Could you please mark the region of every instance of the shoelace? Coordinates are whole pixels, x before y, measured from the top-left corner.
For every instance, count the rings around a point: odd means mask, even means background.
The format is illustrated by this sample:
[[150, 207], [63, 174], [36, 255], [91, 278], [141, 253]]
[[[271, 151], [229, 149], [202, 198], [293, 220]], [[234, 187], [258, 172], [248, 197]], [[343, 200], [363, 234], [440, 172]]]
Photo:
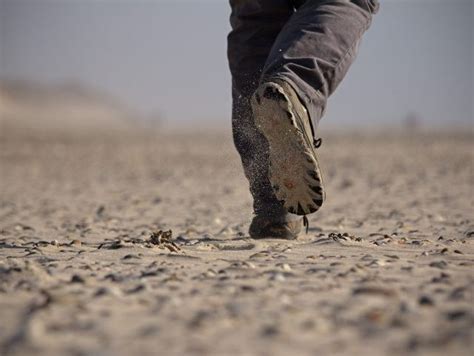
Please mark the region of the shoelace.
[[317, 138], [319, 139], [314, 139], [313, 144], [315, 148], [319, 148], [321, 146], [322, 142], [322, 138]]
[[306, 215], [304, 215], [303, 218], [303, 224], [306, 229], [306, 234], [308, 233], [309, 229], [309, 223], [308, 219]]

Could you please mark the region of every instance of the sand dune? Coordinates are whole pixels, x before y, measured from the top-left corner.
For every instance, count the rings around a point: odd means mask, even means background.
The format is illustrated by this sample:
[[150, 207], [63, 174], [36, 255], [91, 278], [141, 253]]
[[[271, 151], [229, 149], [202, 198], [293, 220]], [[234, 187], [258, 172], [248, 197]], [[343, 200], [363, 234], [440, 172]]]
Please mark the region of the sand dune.
[[0, 127], [11, 135], [16, 134], [28, 135], [55, 134], [82, 135], [96, 132], [121, 131], [129, 129], [133, 126], [134, 113], [112, 98], [95, 90], [75, 84], [69, 84], [52, 86], [42, 85], [30, 82], [12, 81], [1, 81], [0, 86]]

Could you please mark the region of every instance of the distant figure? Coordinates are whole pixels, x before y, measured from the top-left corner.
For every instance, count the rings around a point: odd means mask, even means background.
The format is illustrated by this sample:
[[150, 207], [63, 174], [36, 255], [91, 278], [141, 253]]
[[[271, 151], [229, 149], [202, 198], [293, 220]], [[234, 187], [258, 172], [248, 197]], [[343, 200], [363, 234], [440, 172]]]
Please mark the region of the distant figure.
[[[228, 58], [232, 76], [233, 108], [232, 120], [235, 145], [241, 157], [245, 173], [250, 183], [250, 190], [254, 200], [254, 216], [249, 231], [251, 238], [275, 238], [296, 239], [304, 226], [309, 227], [306, 215], [317, 211], [323, 203], [325, 196], [321, 173], [315, 149], [321, 144], [321, 139], [316, 139], [316, 127], [324, 113], [327, 100], [341, 81], [355, 58], [362, 35], [368, 28], [379, 6], [378, 0], [230, 0], [232, 30], [228, 37]], [[370, 91], [366, 98], [370, 102]]]

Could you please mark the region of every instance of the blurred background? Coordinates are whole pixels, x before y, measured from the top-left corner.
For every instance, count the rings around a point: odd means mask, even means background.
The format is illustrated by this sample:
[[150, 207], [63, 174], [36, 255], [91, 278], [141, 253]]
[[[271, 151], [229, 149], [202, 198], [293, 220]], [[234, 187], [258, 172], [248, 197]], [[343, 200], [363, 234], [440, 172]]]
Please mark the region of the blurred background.
[[[193, 129], [209, 127], [230, 128], [230, 79], [226, 56], [226, 37], [229, 30], [230, 6], [223, 0], [0, 0], [0, 119], [3, 127], [20, 126], [24, 129], [83, 128], [95, 129], [125, 126]], [[453, 128], [472, 127], [473, 109], [473, 0], [382, 0], [380, 10], [363, 41], [358, 58], [344, 81], [330, 101], [327, 114], [322, 123], [323, 128], [365, 128], [396, 127]]]

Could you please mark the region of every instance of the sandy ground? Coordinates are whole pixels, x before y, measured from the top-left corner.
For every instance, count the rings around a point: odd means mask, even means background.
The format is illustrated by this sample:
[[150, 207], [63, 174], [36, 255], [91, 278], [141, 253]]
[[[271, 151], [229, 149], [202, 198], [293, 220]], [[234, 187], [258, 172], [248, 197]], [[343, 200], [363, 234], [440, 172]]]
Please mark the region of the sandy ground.
[[[238, 158], [227, 134], [176, 134], [141, 137], [124, 135], [110, 139], [42, 140], [4, 139], [0, 144], [0, 355], [229, 355], [468, 355], [472, 351], [474, 318], [473, 303], [474, 228], [473, 211], [473, 137], [467, 134], [355, 135], [327, 135], [320, 151], [329, 197], [322, 210], [311, 217], [309, 234], [294, 242], [275, 240], [253, 241], [246, 234], [251, 213], [251, 200]], [[173, 237], [155, 235], [151, 233], [171, 229]]]

